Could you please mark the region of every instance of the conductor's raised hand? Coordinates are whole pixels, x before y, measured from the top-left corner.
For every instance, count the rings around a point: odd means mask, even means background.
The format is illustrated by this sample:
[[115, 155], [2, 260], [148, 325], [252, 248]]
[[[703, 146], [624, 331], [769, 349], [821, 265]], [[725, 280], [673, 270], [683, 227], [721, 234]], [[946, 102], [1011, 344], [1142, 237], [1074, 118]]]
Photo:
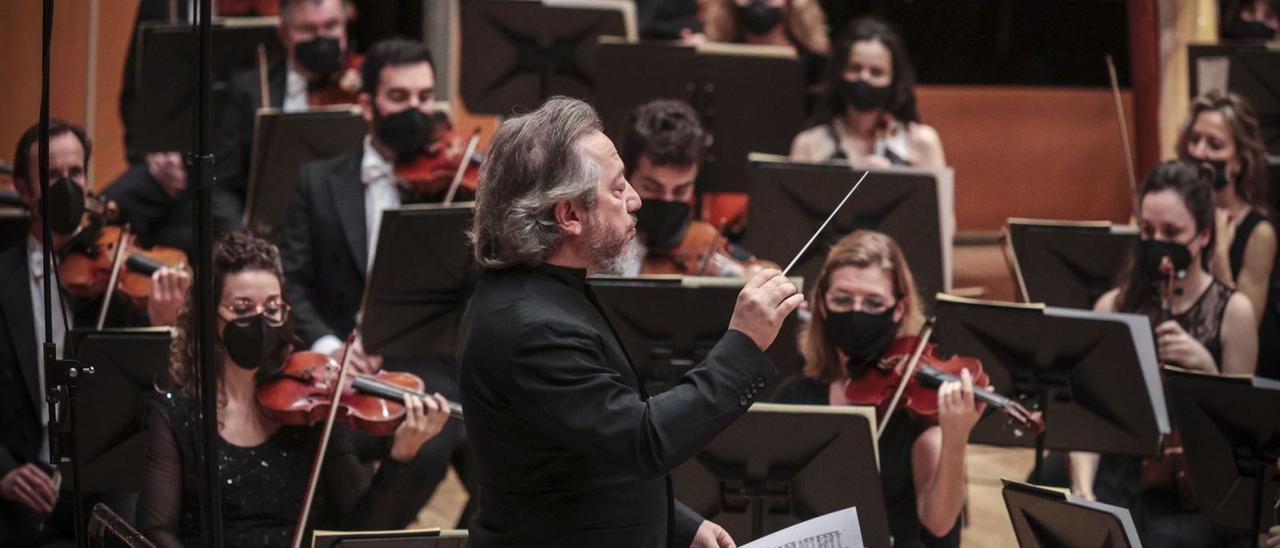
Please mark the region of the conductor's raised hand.
[[803, 301], [803, 296], [793, 284], [776, 269], [769, 268], [762, 271], [750, 278], [739, 294], [729, 326], [730, 329], [739, 331], [751, 338], [761, 350], [766, 350], [774, 341], [783, 322]]

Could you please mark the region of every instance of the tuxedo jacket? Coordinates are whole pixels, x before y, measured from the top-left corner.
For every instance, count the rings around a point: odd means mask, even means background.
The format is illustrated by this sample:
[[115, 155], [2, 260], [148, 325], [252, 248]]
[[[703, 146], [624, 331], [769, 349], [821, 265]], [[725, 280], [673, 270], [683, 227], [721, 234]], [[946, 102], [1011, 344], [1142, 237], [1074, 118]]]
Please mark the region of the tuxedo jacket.
[[[42, 429], [40, 423], [40, 406], [44, 405], [43, 395], [39, 393], [39, 380], [38, 351], [30, 289], [27, 247], [24, 242], [11, 247], [0, 254], [0, 303], [0, 477], [21, 465], [36, 461], [42, 442]], [[21, 504], [0, 499], [0, 545], [14, 538], [24, 526], [22, 521], [31, 519], [31, 514]]]
[[478, 512], [471, 521], [469, 546], [483, 548], [505, 546], [597, 546], [636, 547], [687, 546], [703, 518], [673, 500], [669, 471], [694, 455], [747, 409], [760, 389], [777, 374], [770, 360], [744, 333], [729, 331], [702, 362], [669, 391], [649, 398], [618, 339], [587, 288], [584, 271], [546, 265], [483, 272], [464, 316], [459, 360], [466, 427], [479, 456], [481, 492]]
[[[229, 79], [227, 103], [222, 107], [214, 142], [215, 158], [214, 215], [219, 226], [238, 227], [242, 225], [247, 190], [249, 165], [251, 156], [255, 114], [262, 105], [261, 91], [257, 69], [240, 71]], [[268, 65], [268, 89], [270, 106], [282, 109], [286, 87], [287, 67], [284, 57], [278, 57]]]

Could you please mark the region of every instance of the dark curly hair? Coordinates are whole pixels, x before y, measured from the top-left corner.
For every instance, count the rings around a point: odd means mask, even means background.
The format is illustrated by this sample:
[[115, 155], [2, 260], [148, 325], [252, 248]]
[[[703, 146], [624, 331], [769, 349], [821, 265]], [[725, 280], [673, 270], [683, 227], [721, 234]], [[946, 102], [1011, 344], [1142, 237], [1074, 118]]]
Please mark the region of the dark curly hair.
[[641, 156], [647, 156], [654, 165], [684, 167], [700, 164], [706, 152], [708, 137], [694, 109], [685, 102], [677, 100], [655, 100], [638, 107], [629, 117], [622, 145], [621, 158], [629, 176], [636, 169]]
[[874, 17], [865, 17], [851, 21], [835, 43], [826, 68], [825, 80], [821, 90], [825, 99], [823, 107], [830, 112], [822, 112], [820, 123], [824, 123], [832, 117], [841, 116], [846, 112], [846, 104], [839, 90], [843, 75], [854, 44], [866, 41], [878, 41], [888, 49], [890, 54], [892, 75], [891, 88], [885, 110], [901, 123], [920, 122], [915, 93], [916, 74], [905, 44], [898, 34], [889, 23]]

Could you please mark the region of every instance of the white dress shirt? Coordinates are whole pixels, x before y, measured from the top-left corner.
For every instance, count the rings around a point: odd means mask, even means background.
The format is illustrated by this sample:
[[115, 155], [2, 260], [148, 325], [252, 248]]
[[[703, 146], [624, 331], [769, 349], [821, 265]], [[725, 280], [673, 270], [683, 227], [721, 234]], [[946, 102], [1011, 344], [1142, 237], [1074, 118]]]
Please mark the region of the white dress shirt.
[[[45, 325], [44, 318], [44, 279], [43, 246], [34, 236], [29, 234], [27, 240], [27, 246], [29, 261], [29, 277], [35, 333], [35, 343], [37, 350], [37, 376], [40, 401], [39, 410], [41, 421], [42, 440], [39, 458], [42, 462], [48, 462], [50, 457], [47, 432], [49, 419], [47, 406], [43, 402], [45, 392], [44, 355], [43, 349]], [[59, 289], [55, 286], [53, 296], [53, 340], [56, 345], [60, 359], [65, 353], [65, 342], [66, 328], [71, 319], [67, 313]]]
[[285, 93], [283, 104], [283, 108], [284, 112], [300, 112], [309, 110], [308, 95], [308, 83], [306, 79], [294, 66], [291, 60], [286, 63], [287, 67]]

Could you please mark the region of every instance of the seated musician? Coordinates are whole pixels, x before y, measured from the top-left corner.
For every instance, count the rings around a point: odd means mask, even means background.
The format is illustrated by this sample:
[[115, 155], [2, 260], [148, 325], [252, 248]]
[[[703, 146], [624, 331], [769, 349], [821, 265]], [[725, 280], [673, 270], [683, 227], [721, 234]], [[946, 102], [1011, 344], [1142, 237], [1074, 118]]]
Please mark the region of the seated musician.
[[[897, 363], [883, 363], [881, 358], [897, 337], [917, 335], [924, 321], [917, 286], [902, 251], [893, 239], [879, 232], [859, 230], [841, 239], [829, 252], [808, 302], [813, 317], [799, 339], [806, 364], [803, 373], [783, 381], [773, 399], [778, 403], [847, 405], [846, 388], [859, 381], [860, 373], [871, 367], [894, 367]], [[938, 391], [939, 425], [927, 426], [899, 409], [892, 415], [879, 442], [880, 473], [895, 546], [959, 546], [958, 518], [965, 502], [965, 455], [968, 436], [981, 415], [974, 401], [972, 379], [965, 371], [960, 382], [945, 383]]]
[[[257, 387], [277, 375], [294, 346], [290, 308], [282, 290], [282, 271], [278, 252], [271, 243], [243, 233], [230, 233], [216, 241], [213, 253], [218, 342], [218, 424], [223, 530], [226, 547], [288, 547], [307, 486], [312, 459], [319, 440], [321, 426], [285, 426], [267, 416], [256, 398]], [[195, 367], [194, 311], [188, 306], [182, 312], [166, 389], [156, 400], [149, 427], [150, 439], [138, 523], [140, 531], [159, 546], [168, 547], [199, 541], [201, 533], [198, 503], [201, 473], [195, 465], [201, 433], [197, 405], [198, 376]], [[429, 398], [405, 396], [406, 418], [396, 429], [389, 459], [385, 459], [372, 479], [356, 457], [345, 422], [336, 424], [326, 455], [311, 528], [384, 529], [394, 527], [389, 508], [407, 494], [410, 465], [422, 444], [441, 430], [449, 415], [447, 401], [437, 393]]]
[[792, 47], [803, 66], [806, 82], [811, 85], [820, 81], [824, 61], [830, 53], [831, 46], [826, 16], [817, 0], [710, 0], [706, 9], [705, 37], [706, 41]]
[[[269, 62], [267, 84], [270, 106], [288, 112], [306, 111], [323, 93], [327, 102], [353, 103], [361, 85], [357, 59], [348, 56], [349, 46], [347, 31], [348, 16], [344, 0], [280, 0], [278, 33], [287, 55]], [[240, 226], [245, 204], [255, 113], [263, 105], [258, 70], [248, 70], [232, 77], [230, 84], [230, 97], [218, 124], [215, 146], [216, 176], [215, 213], [221, 226]]]
[[852, 21], [835, 45], [827, 70], [823, 103], [818, 110], [824, 113], [819, 124], [798, 134], [792, 142], [790, 157], [795, 160], [811, 161], [846, 160], [859, 167], [914, 166], [928, 168], [941, 168], [946, 166], [942, 145], [936, 130], [920, 121], [914, 90], [916, 76], [903, 41], [887, 23], [872, 17]]
[[1193, 100], [1177, 146], [1179, 158], [1211, 163], [1215, 168], [1214, 188], [1216, 244], [1210, 265], [1213, 275], [1249, 298], [1259, 330], [1258, 375], [1280, 379], [1280, 272], [1275, 267], [1277, 237], [1267, 201], [1267, 151], [1260, 136], [1258, 119], [1247, 100], [1237, 94], [1212, 91]]
[[695, 198], [695, 184], [707, 144], [707, 137], [694, 110], [686, 103], [675, 100], [655, 100], [637, 108], [629, 120], [620, 155], [628, 170], [627, 177], [641, 198], [643, 206], [637, 213], [637, 235], [636, 252], [628, 260], [624, 274], [670, 274], [749, 277], [768, 263], [757, 260], [747, 251], [731, 243], [711, 224], [690, 217]]
[[[1208, 271], [1215, 239], [1212, 169], [1190, 162], [1168, 161], [1152, 169], [1140, 193], [1140, 241], [1121, 278], [1121, 286], [1101, 296], [1094, 310], [1146, 314], [1152, 318], [1160, 363], [1209, 374], [1253, 374], [1256, 363], [1257, 337], [1251, 304], [1244, 295], [1211, 276]], [[1177, 481], [1166, 478], [1144, 478], [1142, 458], [1088, 453], [1071, 453], [1072, 489], [1080, 496], [1131, 509], [1144, 546], [1220, 546], [1234, 538], [1213, 526], [1206, 517], [1179, 496]], [[1177, 258], [1164, 262], [1163, 257], [1189, 256], [1183, 276], [1178, 274]]]
[[[46, 275], [43, 261], [44, 239], [38, 150], [39, 126], [32, 126], [19, 138], [14, 157], [13, 186], [31, 218], [31, 230], [23, 243], [0, 252], [0, 345], [0, 431], [0, 546], [21, 546], [72, 538], [70, 523], [73, 509], [69, 498], [60, 494], [52, 472], [47, 436], [48, 419], [44, 396], [44, 355], [39, 346], [45, 341], [44, 285], [52, 276]], [[85, 189], [87, 164], [92, 146], [83, 129], [55, 118], [49, 123], [49, 184], [73, 184]], [[152, 276], [152, 294], [147, 311], [135, 309], [119, 298], [113, 299], [104, 325], [111, 327], [146, 326], [149, 319], [158, 326], [170, 323], [184, 297], [156, 289], [160, 284], [185, 290], [187, 275], [177, 270], [163, 269]], [[65, 351], [64, 342], [67, 328], [94, 327], [104, 297], [72, 299], [56, 286], [53, 290], [52, 328], [59, 355]], [[55, 253], [66, 250], [73, 235], [53, 231], [51, 244]], [[119, 501], [113, 499], [110, 504], [120, 509]]]

